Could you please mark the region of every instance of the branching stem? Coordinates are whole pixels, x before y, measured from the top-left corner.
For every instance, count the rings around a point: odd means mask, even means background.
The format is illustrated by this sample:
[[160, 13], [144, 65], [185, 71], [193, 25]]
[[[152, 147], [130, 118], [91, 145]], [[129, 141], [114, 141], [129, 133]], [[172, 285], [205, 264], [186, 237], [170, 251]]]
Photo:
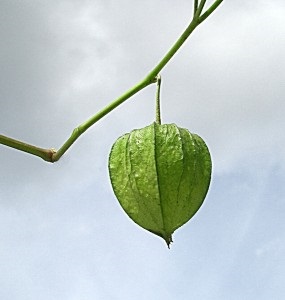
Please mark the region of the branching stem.
[[58, 151], [51, 149], [45, 149], [34, 146], [11, 138], [0, 134], [0, 143], [9, 147], [35, 155], [49, 162], [53, 162], [58, 161], [61, 157], [71, 146], [85, 131], [110, 112], [131, 97], [149, 85], [158, 81], [158, 74], [172, 58], [181, 47], [197, 26], [203, 22], [224, 0], [215, 0], [211, 7], [204, 13], [202, 13], [206, 0], [201, 0], [201, 2], [194, 0], [194, 13], [193, 18], [185, 30], [175, 43], [161, 60], [149, 73], [145, 78], [112, 102], [96, 114], [73, 130], [71, 135]]
[[198, 18], [201, 14], [203, 9], [206, 2], [206, 0], [201, 0], [201, 1], [198, 6], [194, 15], [193, 19], [194, 19]]
[[216, 0], [208, 9], [207, 11], [202, 14], [199, 18], [199, 22], [202, 23], [208, 16], [209, 18], [209, 15], [213, 13], [216, 9], [223, 1], [224, 0]]

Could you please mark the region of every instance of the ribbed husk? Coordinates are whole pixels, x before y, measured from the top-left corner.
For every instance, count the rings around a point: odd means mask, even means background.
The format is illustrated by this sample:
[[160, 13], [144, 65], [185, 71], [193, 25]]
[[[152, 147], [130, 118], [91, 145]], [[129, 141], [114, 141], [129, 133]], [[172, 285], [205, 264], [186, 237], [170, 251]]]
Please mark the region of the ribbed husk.
[[187, 129], [177, 127], [174, 123], [161, 125], [154, 123], [144, 128], [135, 130], [120, 137], [112, 147], [109, 159], [109, 172], [113, 190], [123, 209], [134, 222], [151, 232], [163, 238], [169, 246], [174, 231], [192, 218], [204, 201], [210, 184], [212, 163], [209, 151], [204, 141], [198, 135], [190, 133]]

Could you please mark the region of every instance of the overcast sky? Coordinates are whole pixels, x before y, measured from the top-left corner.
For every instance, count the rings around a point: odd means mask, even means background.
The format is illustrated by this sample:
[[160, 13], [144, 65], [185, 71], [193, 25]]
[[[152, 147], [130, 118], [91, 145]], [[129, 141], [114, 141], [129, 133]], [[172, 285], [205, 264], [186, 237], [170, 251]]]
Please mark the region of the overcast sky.
[[[111, 188], [107, 166], [110, 147], [119, 136], [134, 129], [146, 126], [154, 121], [155, 85], [148, 87], [130, 99], [87, 131], [57, 163], [51, 164], [32, 156], [0, 145], [0, 299], [6, 300], [134, 300], [164, 299], [169, 300], [253, 300], [284, 299], [285, 257], [285, 118], [285, 0], [264, 1], [225, 0], [215, 13], [198, 28], [162, 72], [162, 122], [176, 124], [200, 135], [207, 142], [213, 159], [213, 176], [210, 189], [205, 202], [195, 217], [174, 233], [174, 242], [169, 251], [162, 239], [140, 228], [128, 218], [119, 205]], [[38, 146], [59, 148], [76, 126], [83, 122], [144, 77], [163, 56], [187, 25], [192, 14], [192, 0], [119, 1], [105, 0], [82, 1], [0, 0], [0, 133]]]

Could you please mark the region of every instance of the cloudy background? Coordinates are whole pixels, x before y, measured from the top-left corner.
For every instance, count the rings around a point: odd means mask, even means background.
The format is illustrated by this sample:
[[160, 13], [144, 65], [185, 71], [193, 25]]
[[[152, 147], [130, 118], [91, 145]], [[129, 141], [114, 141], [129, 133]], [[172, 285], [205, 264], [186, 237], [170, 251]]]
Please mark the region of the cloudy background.
[[[146, 126], [154, 120], [154, 85], [148, 87], [130, 99], [87, 131], [57, 163], [51, 164], [32, 156], [0, 145], [0, 299], [19, 300], [163, 299], [196, 300], [285, 299], [285, 154], [284, 114], [285, 110], [285, 4], [283, 0], [265, 1], [227, 0], [198, 28], [162, 72], [162, 118], [165, 123], [173, 122], [202, 136], [210, 148], [214, 166], [211, 187], [203, 206], [191, 221], [175, 232], [172, 247], [168, 250], [163, 240], [138, 227], [123, 212], [113, 194], [108, 175], [107, 164], [110, 147], [119, 136], [133, 129]], [[83, 122], [144, 77], [161, 58], [185, 28], [192, 14], [192, 0], [121, 1], [103, 0], [84, 1], [0, 0], [0, 133], [38, 146], [59, 148], [76, 126]]]

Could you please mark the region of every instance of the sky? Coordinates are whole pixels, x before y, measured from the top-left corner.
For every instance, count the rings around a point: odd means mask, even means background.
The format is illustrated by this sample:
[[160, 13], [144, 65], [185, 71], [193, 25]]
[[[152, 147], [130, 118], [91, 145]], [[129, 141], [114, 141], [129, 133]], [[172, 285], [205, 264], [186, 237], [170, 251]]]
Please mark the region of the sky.
[[[226, 0], [203, 24], [198, 27], [161, 73], [162, 78], [161, 105], [163, 123], [174, 123], [202, 136], [209, 147], [213, 162], [212, 181], [205, 202], [193, 219], [175, 232], [170, 250], [162, 239], [137, 226], [123, 211], [113, 193], [108, 173], [108, 157], [112, 145], [118, 137], [136, 128], [144, 127], [155, 121], [155, 85], [149, 86], [117, 108], [84, 133], [58, 162], [51, 164], [31, 155], [0, 145], [0, 299], [19, 300], [122, 300], [134, 299], [219, 300], [284, 299], [285, 289], [285, 155], [284, 115], [285, 109], [285, 4], [283, 0], [265, 1]], [[163, 0], [152, 1], [72, 0], [68, 1], [0, 0], [0, 133], [44, 148], [59, 148], [75, 128], [143, 78], [165, 54], [186, 27], [192, 15], [192, 1], [180, 0], [175, 1]]]

